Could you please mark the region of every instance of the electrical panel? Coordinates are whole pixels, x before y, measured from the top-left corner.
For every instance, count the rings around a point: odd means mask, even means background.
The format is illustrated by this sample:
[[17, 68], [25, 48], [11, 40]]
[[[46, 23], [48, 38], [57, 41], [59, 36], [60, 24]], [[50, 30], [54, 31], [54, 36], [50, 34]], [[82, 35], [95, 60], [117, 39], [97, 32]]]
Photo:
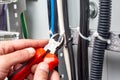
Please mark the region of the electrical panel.
[[[91, 64], [94, 46], [96, 38], [100, 39], [102, 41], [107, 43], [107, 46], [105, 50], [102, 68], [103, 68], [102, 73], [101, 79], [99, 80], [119, 80], [120, 69], [120, 59], [119, 55], [120, 49], [120, 32], [119, 21], [120, 14], [119, 16], [120, 11], [118, 10], [120, 6], [119, 3], [120, 1], [114, 0], [112, 0], [111, 4], [112, 4], [110, 9], [111, 11], [111, 15], [109, 15], [111, 18], [110, 22], [107, 23], [111, 23], [110, 26], [109, 33], [110, 31], [109, 39], [105, 39], [99, 35], [98, 30], [99, 23], [102, 25], [99, 21], [100, 19], [100, 4], [99, 0], [47, 0], [0, 0], [0, 41], [6, 40], [23, 39], [50, 39], [52, 29], [51, 26], [55, 26], [55, 33], [63, 32], [65, 37], [65, 42], [63, 48], [61, 48], [58, 52], [59, 64], [57, 68], [58, 71], [60, 75], [61, 80], [79, 80], [81, 76], [81, 80], [86, 80], [89, 78], [91, 71], [92, 64]], [[79, 59], [78, 53], [81, 46], [87, 47], [81, 54]], [[60, 29], [64, 29], [60, 27], [63, 26], [67, 29], [65, 31], [61, 31]], [[82, 64], [85, 60], [89, 61], [84, 64]], [[82, 54], [88, 50], [88, 54]], [[83, 28], [87, 28], [85, 32]], [[81, 60], [79, 65], [78, 60]], [[101, 19], [104, 21], [105, 17]], [[85, 22], [89, 22], [86, 25]], [[104, 25], [102, 26], [106, 26], [106, 24], [102, 24]], [[80, 50], [84, 50], [82, 47]], [[81, 72], [77, 71], [81, 70]], [[87, 76], [87, 78], [83, 77]], [[58, 11], [61, 10], [62, 12]], [[77, 45], [82, 44], [79, 46]], [[51, 12], [53, 11], [54, 13]], [[53, 22], [51, 21], [54, 20]], [[89, 28], [86, 27], [88, 26]]]

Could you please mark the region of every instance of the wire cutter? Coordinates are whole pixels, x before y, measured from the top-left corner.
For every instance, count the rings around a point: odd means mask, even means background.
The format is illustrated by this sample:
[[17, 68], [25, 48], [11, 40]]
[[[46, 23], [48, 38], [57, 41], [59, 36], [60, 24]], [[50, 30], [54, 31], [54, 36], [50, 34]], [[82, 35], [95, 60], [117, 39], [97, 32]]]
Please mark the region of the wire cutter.
[[51, 38], [48, 43], [44, 48], [40, 48], [36, 49], [36, 52], [34, 57], [29, 60], [29, 61], [24, 63], [21, 67], [12, 73], [8, 78], [8, 80], [23, 80], [28, 76], [31, 71], [30, 71], [32, 66], [35, 64], [37, 64], [41, 62], [42, 61], [47, 62], [49, 66], [49, 70], [51, 71], [57, 66], [58, 66], [59, 61], [58, 60], [57, 56], [55, 55], [59, 48], [60, 49], [62, 47], [64, 40], [63, 35], [61, 35], [57, 33], [58, 34], [54, 34]]

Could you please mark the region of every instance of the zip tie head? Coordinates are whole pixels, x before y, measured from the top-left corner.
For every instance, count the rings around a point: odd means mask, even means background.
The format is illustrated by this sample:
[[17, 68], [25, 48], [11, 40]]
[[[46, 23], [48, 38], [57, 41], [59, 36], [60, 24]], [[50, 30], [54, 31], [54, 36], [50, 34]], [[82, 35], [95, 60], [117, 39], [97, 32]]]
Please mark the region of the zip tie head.
[[111, 43], [110, 39], [106, 39], [100, 36], [98, 32], [96, 31], [95, 31], [92, 36], [95, 37], [96, 37], [101, 40], [107, 42], [109, 45]]
[[79, 34], [79, 35], [82, 39], [90, 41], [94, 38], [96, 37], [101, 40], [107, 42], [109, 45], [111, 43], [110, 39], [106, 39], [100, 36], [98, 32], [96, 31], [90, 36], [86, 37], [80, 32], [80, 28], [78, 27], [74, 28], [71, 29], [76, 29]]

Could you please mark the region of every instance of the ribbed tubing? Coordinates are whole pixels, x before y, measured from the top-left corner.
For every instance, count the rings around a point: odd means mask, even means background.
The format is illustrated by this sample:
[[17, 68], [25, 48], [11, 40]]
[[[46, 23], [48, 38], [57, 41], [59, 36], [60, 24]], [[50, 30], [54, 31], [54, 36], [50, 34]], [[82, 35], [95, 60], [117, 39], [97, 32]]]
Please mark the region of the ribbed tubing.
[[[97, 38], [96, 38], [94, 43], [93, 52], [91, 66], [90, 78], [88, 79], [93, 80], [101, 80], [102, 78], [103, 63], [104, 59], [104, 55], [107, 44], [107, 42], [101, 40]], [[109, 32], [111, 20], [111, 0], [100, 0], [99, 3], [100, 1], [99, 5], [100, 3], [99, 9], [100, 13], [99, 11], [99, 17], [98, 30], [97, 30], [100, 36], [106, 39], [110, 38], [109, 37]]]

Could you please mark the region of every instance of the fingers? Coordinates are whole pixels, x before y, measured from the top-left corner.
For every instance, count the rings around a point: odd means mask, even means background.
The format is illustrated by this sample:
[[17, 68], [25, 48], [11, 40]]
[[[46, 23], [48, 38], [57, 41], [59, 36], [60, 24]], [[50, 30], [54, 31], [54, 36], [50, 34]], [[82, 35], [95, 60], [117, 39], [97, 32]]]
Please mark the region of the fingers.
[[57, 71], [54, 70], [51, 74], [50, 77], [50, 79], [49, 78], [49, 74], [48, 76], [49, 72], [49, 67], [47, 63], [43, 62], [42, 61], [39, 65], [38, 63], [38, 67], [36, 64], [33, 68], [33, 73], [36, 67], [37, 67], [36, 71], [35, 72], [34, 79], [32, 80], [56, 80], [60, 80], [60, 77]]
[[27, 80], [33, 80], [33, 74], [32, 73], [28, 75], [30, 76], [27, 77]]
[[60, 77], [57, 71], [54, 70], [51, 75], [50, 78], [50, 80], [60, 80]]
[[[12, 53], [1, 56], [0, 57], [0, 68], [2, 69], [8, 69], [12, 66], [19, 63], [24, 62], [28, 60], [34, 56], [35, 50], [32, 48], [26, 48], [28, 49], [19, 50]], [[2, 67], [3, 68], [1, 68], [1, 67]]]
[[35, 47], [33, 48], [40, 47], [44, 47], [48, 42], [48, 40], [36, 40], [24, 39], [20, 39], [22, 40], [18, 40], [6, 41], [0, 41], [0, 54], [6, 54], [17, 50], [26, 48], [31, 47]]
[[35, 73], [36, 69], [38, 65], [39, 64], [36, 64], [32, 66], [31, 71], [33, 73]]
[[34, 79], [32, 80], [48, 80], [49, 68], [48, 64], [44, 62], [41, 62], [37, 67], [34, 77]]

